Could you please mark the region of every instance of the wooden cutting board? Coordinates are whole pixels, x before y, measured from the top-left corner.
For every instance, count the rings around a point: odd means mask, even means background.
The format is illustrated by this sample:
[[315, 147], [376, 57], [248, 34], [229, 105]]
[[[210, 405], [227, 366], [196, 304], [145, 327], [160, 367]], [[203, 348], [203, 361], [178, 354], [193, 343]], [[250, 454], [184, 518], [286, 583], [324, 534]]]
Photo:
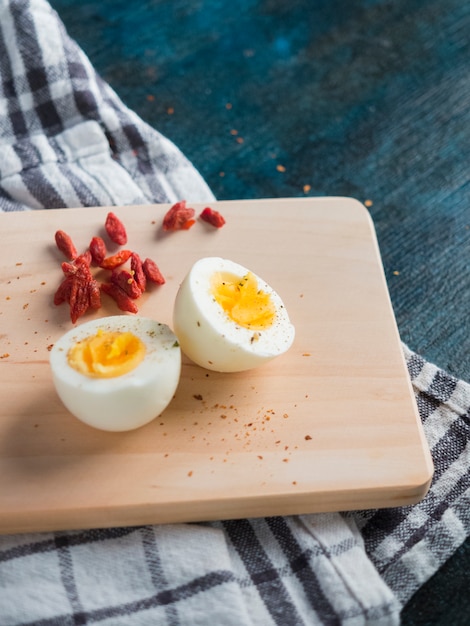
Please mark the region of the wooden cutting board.
[[[160, 223], [169, 205], [158, 205], [112, 208], [126, 223], [130, 248], [157, 261], [167, 281], [164, 286], [152, 289], [139, 300], [139, 313], [171, 325], [173, 302], [180, 282], [194, 261], [205, 256], [221, 256], [239, 262], [264, 278], [282, 297], [296, 328], [296, 341], [288, 353], [259, 369], [239, 374], [218, 374], [201, 369], [184, 358], [180, 386], [169, 408], [146, 427], [126, 433], [103, 432], [84, 425], [65, 410], [53, 388], [48, 360], [50, 347], [71, 325], [67, 305], [53, 306], [53, 295], [61, 279], [61, 255], [53, 244], [56, 229], [66, 230], [83, 251], [93, 235], [102, 233], [108, 207], [1, 214], [0, 285], [0, 387], [3, 401], [0, 406], [0, 532], [7, 533], [282, 515], [404, 505], [420, 501], [427, 491], [432, 475], [432, 464], [408, 377], [372, 223], [364, 206], [348, 197], [218, 202], [212, 204], [226, 217], [226, 225], [219, 230], [198, 221], [190, 230], [163, 234]], [[120, 312], [109, 300], [105, 300], [101, 310], [78, 321]]]

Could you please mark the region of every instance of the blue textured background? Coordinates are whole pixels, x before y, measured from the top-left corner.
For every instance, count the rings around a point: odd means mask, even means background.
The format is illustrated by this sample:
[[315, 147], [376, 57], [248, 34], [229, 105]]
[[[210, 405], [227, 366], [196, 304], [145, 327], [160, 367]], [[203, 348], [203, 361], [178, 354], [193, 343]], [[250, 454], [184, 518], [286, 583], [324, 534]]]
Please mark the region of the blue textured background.
[[[211, 0], [142, 0], [133, 4], [127, 0], [51, 0], [69, 31], [86, 52], [97, 70], [129, 107], [179, 146], [201, 172], [219, 199], [336, 195], [344, 195], [371, 202], [370, 211], [376, 228], [390, 293], [402, 339], [415, 351], [458, 377], [470, 380], [470, 166], [470, 3], [464, 0], [349, 0], [241, 0], [234, 2]], [[440, 572], [413, 598], [403, 613], [405, 626], [470, 624], [470, 542], [466, 542]]]

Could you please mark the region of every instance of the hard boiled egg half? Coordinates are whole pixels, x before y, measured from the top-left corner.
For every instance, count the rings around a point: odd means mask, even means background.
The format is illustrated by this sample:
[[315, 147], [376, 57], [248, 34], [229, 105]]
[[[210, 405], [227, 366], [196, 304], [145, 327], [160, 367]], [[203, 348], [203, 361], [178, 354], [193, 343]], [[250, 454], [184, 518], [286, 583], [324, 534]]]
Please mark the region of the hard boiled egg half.
[[146, 424], [162, 413], [172, 399], [179, 382], [181, 367], [181, 353], [177, 339], [168, 326], [147, 318], [121, 315], [93, 320], [69, 331], [55, 343], [50, 353], [50, 362], [54, 384], [60, 398], [67, 409], [80, 420], [93, 427], [108, 431], [124, 431], [134, 429]]
[[247, 370], [258, 366], [286, 352], [294, 340], [295, 331], [281, 298], [264, 280], [240, 264], [220, 257], [207, 257], [199, 260], [192, 267], [180, 286], [175, 301], [173, 319], [174, 331], [178, 338], [182, 351], [195, 363], [205, 368], [221, 372], [234, 372]]

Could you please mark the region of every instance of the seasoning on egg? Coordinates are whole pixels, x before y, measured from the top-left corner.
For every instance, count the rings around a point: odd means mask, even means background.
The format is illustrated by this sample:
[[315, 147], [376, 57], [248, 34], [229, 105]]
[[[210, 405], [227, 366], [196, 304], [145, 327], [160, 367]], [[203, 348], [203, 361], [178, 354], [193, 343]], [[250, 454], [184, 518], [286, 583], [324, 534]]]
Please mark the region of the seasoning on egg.
[[258, 283], [253, 273], [249, 272], [241, 278], [235, 275], [216, 272], [211, 279], [211, 290], [215, 299], [233, 321], [246, 328], [261, 330], [268, 328], [273, 324], [276, 312], [274, 304], [269, 294], [258, 287]]
[[110, 331], [104, 331], [99, 327], [97, 333], [75, 343], [68, 352], [68, 364], [81, 373], [93, 377], [106, 378], [120, 376], [134, 369], [144, 359], [146, 350], [145, 345], [139, 338], [130, 332]]

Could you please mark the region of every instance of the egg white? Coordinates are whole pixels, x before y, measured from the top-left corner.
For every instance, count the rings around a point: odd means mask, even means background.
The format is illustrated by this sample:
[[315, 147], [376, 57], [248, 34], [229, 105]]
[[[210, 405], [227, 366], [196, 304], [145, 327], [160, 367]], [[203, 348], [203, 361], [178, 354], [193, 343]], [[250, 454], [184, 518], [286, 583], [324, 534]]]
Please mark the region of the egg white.
[[247, 370], [258, 366], [286, 352], [294, 341], [295, 329], [291, 323], [286, 309], [279, 295], [263, 280], [252, 271], [258, 283], [258, 288], [269, 294], [277, 312], [272, 327], [258, 331], [243, 327], [233, 321], [216, 301], [211, 293], [211, 278], [216, 272], [231, 273], [241, 278], [250, 271], [238, 263], [218, 257], [205, 257], [195, 263], [181, 284], [176, 297], [173, 314], [173, 326], [183, 352], [195, 363], [207, 369], [222, 372], [235, 372]]
[[[135, 429], [146, 424], [162, 413], [171, 401], [177, 388], [180, 377], [181, 365], [181, 352], [175, 335], [168, 326], [147, 318], [118, 315], [93, 320], [69, 331], [56, 342], [50, 352], [50, 363], [54, 385], [59, 396], [66, 408], [77, 418], [90, 426], [107, 431], [123, 431]], [[70, 349], [76, 342], [96, 334], [99, 329], [106, 331], [130, 332], [139, 338], [146, 346], [146, 352], [143, 361], [133, 370], [120, 376], [109, 378], [93, 378], [80, 373], [68, 364], [67, 355]]]

